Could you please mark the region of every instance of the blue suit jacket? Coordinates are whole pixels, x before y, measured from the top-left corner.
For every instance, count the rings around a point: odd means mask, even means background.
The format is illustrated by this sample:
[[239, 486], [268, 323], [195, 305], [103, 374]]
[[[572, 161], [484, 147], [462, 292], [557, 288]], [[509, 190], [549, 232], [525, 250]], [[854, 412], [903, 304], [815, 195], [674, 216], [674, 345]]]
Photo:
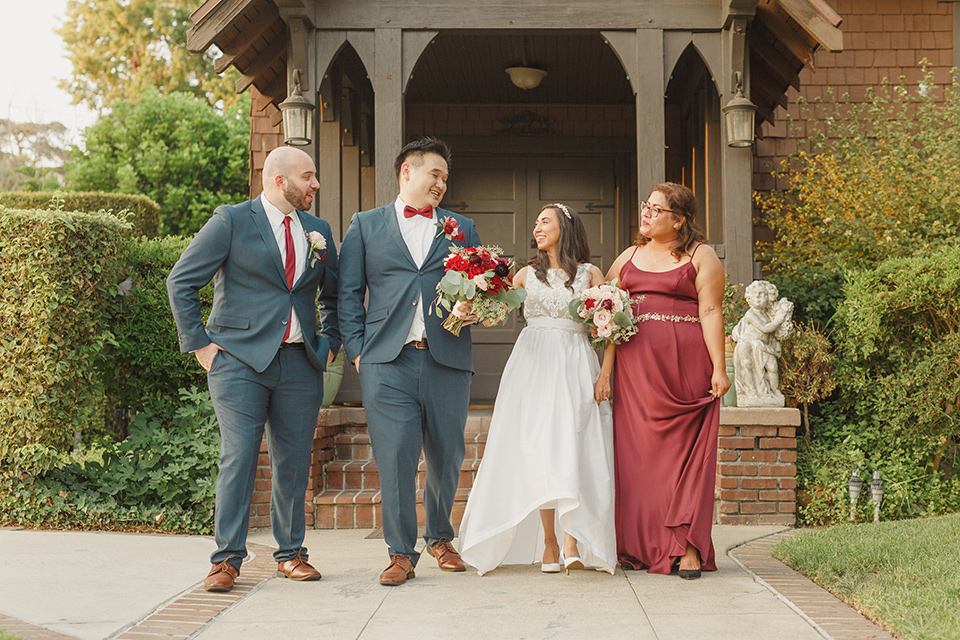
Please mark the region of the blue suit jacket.
[[[424, 307], [424, 319], [431, 356], [442, 365], [473, 372], [472, 349], [469, 327], [465, 327], [458, 337], [442, 328], [442, 319], [433, 313], [432, 304], [437, 295], [436, 288], [444, 273], [443, 259], [449, 254], [450, 246], [478, 246], [480, 241], [473, 221], [461, 215], [437, 208], [437, 218], [454, 217], [464, 234], [466, 240], [451, 242], [441, 235], [434, 240], [421, 267], [417, 267], [401, 235], [393, 202], [386, 206], [355, 214], [343, 240], [340, 261], [339, 321], [347, 359], [351, 362], [359, 354], [362, 363], [389, 363], [397, 357], [405, 342], [421, 295]], [[366, 309], [364, 305], [365, 294], [368, 298]]]
[[[340, 349], [336, 294], [338, 262], [330, 225], [324, 220], [300, 211], [296, 213], [305, 232], [319, 231], [326, 240], [325, 255], [311, 267], [308, 255], [305, 270], [291, 290], [287, 284], [280, 252], [261, 202], [258, 198], [240, 204], [221, 206], [193, 239], [167, 278], [168, 295], [178, 330], [180, 350], [186, 354], [213, 342], [257, 371], [264, 371], [276, 355], [286, 329], [291, 303], [300, 323], [308, 359], [317, 370], [325, 370], [328, 352]], [[215, 288], [213, 305], [206, 326], [202, 324], [201, 307], [197, 292], [213, 278]], [[321, 309], [322, 334], [317, 333], [317, 311], [318, 290]]]

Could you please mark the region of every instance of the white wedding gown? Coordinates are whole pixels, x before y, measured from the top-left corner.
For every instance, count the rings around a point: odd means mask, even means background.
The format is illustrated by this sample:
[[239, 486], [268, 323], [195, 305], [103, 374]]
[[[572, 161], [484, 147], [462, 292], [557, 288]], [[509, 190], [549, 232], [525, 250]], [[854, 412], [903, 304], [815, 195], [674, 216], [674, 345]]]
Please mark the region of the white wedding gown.
[[613, 573], [616, 561], [612, 435], [612, 418], [609, 400], [598, 406], [592, 394], [601, 366], [583, 327], [569, 317], [568, 306], [572, 298], [590, 286], [590, 264], [580, 264], [571, 292], [564, 284], [569, 276], [559, 269], [548, 270], [548, 287], [529, 268], [526, 283], [527, 296], [524, 307], [527, 326], [521, 331], [502, 376], [481, 464], [469, 498], [459, 532], [459, 546], [462, 558], [482, 575], [502, 564], [530, 564], [541, 561], [544, 546], [539, 509], [556, 509], [558, 543], [562, 548], [564, 531], [576, 538], [584, 565]]

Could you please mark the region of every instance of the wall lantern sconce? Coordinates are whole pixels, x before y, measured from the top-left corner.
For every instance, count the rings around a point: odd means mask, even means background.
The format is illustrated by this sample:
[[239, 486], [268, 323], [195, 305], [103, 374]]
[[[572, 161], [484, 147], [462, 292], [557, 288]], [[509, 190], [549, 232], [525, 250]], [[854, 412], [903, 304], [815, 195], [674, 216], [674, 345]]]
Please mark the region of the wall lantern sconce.
[[722, 110], [725, 118], [727, 142], [728, 146], [736, 148], [752, 147], [754, 140], [755, 113], [758, 107], [743, 95], [743, 86], [741, 72], [735, 72], [735, 80], [736, 92], [734, 97]]
[[863, 487], [863, 482], [859, 475], [860, 468], [857, 466], [853, 466], [852, 474], [848, 482], [848, 489], [850, 500], [850, 521], [854, 523], [856, 514], [856, 504]]
[[521, 66], [506, 68], [505, 72], [509, 75], [511, 80], [514, 85], [521, 89], [526, 90], [532, 89], [540, 85], [543, 78], [547, 75], [547, 71], [531, 67]]
[[285, 144], [295, 146], [305, 146], [311, 144], [311, 133], [313, 129], [313, 117], [314, 105], [302, 95], [301, 90], [300, 76], [301, 72], [299, 69], [294, 69], [294, 88], [290, 94], [279, 106], [282, 113], [284, 137]]

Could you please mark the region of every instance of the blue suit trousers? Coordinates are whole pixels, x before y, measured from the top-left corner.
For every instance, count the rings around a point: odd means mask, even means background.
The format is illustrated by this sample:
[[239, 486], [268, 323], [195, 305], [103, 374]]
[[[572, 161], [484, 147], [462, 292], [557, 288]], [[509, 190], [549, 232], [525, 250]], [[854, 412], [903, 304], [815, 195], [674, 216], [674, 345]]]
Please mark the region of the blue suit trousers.
[[245, 545], [261, 441], [266, 430], [272, 477], [270, 517], [272, 529], [278, 548], [274, 555], [277, 562], [289, 560], [299, 555], [306, 559], [308, 554], [302, 545], [305, 534], [304, 496], [308, 483], [313, 441], [318, 413], [322, 402], [322, 373], [309, 363], [304, 348], [282, 348], [261, 374], [224, 350], [218, 352], [208, 373], [208, 384], [221, 432], [220, 472], [217, 482], [215, 524], [216, 551], [211, 555], [211, 562], [217, 564], [226, 560], [238, 568], [247, 554]]

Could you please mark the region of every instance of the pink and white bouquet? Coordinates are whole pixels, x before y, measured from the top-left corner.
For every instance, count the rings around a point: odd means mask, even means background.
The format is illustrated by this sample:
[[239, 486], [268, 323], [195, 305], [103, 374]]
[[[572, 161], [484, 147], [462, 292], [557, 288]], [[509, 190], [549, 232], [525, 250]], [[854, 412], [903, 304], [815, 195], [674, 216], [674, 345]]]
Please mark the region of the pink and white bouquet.
[[502, 250], [498, 247], [477, 246], [460, 248], [451, 247], [452, 251], [444, 261], [445, 273], [437, 287], [438, 296], [433, 305], [436, 315], [442, 317], [440, 307], [446, 309], [449, 313], [442, 326], [455, 335], [459, 334], [467, 318], [475, 315], [480, 322], [499, 323], [505, 322], [509, 310], [520, 306], [526, 296], [524, 288], [514, 288], [509, 275], [515, 265], [513, 261], [502, 257]]
[[601, 346], [608, 342], [619, 344], [626, 341], [637, 332], [637, 306], [643, 297], [631, 299], [628, 292], [616, 286], [616, 279], [614, 282], [601, 284], [587, 289], [569, 303], [569, 312], [573, 319], [590, 329], [594, 337], [593, 346]]

